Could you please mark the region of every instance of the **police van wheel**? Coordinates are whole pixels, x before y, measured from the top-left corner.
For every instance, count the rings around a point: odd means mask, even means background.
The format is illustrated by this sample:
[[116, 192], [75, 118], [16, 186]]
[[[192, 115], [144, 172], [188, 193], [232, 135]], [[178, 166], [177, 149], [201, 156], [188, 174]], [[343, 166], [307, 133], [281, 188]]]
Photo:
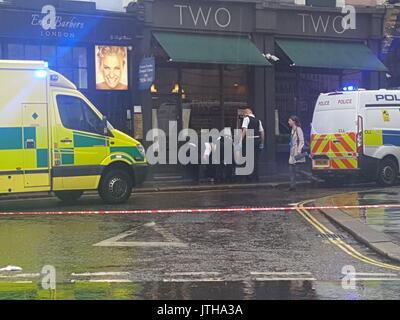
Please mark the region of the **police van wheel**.
[[70, 202], [78, 200], [81, 196], [82, 196], [83, 192], [82, 190], [71, 190], [67, 191], [56, 191], [54, 192], [55, 194], [61, 201], [66, 202]]
[[129, 198], [131, 194], [132, 190], [132, 179], [128, 173], [123, 170], [111, 170], [102, 177], [98, 191], [100, 196], [105, 203], [114, 204], [126, 202]]
[[398, 171], [398, 167], [395, 161], [389, 158], [386, 158], [381, 161], [379, 166], [378, 177], [378, 184], [384, 186], [391, 186], [395, 184], [397, 179]]

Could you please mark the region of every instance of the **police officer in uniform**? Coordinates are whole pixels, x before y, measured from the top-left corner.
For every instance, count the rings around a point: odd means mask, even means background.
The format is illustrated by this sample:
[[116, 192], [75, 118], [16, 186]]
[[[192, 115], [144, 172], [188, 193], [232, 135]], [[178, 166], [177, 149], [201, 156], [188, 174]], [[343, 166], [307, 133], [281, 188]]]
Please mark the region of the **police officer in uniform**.
[[[242, 125], [242, 134], [241, 138], [242, 144], [242, 150], [244, 157], [246, 150], [246, 136], [254, 145], [254, 169], [252, 173], [247, 178], [248, 181], [259, 181], [258, 170], [258, 159], [260, 154], [264, 147], [265, 134], [263, 129], [262, 122], [256, 118], [251, 109], [248, 108], [244, 110], [244, 117]], [[254, 131], [247, 131], [251, 129]]]

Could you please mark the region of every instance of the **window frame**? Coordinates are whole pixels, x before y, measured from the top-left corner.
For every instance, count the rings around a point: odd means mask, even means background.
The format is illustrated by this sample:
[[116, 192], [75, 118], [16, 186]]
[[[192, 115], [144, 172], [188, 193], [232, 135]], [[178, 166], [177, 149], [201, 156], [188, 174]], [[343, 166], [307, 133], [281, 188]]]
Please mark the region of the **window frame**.
[[[90, 73], [89, 75], [90, 63], [89, 54], [91, 53], [90, 48], [84, 45], [77, 45], [76, 47], [61, 45], [53, 43], [22, 42], [9, 40], [1, 43], [4, 48], [2, 52], [5, 52], [5, 59], [32, 60], [31, 58], [27, 57], [26, 46], [34, 46], [39, 48], [40, 54], [40, 59], [49, 62], [49, 66], [53, 70], [65, 75], [66, 72], [71, 75], [66, 77], [76, 85], [79, 90], [90, 90]], [[73, 62], [69, 65], [64, 65], [59, 63], [60, 58], [57, 54], [64, 49], [68, 49], [68, 52], [71, 56]], [[22, 50], [23, 58], [19, 57], [12, 57], [10, 54], [10, 45], [22, 46]], [[54, 47], [55, 51], [55, 57], [50, 62], [47, 55], [44, 54], [45, 47]], [[80, 50], [84, 51], [86, 56], [84, 60], [86, 62], [86, 66], [81, 66], [79, 59]], [[80, 79], [81, 75], [86, 69], [86, 77], [81, 83]], [[74, 58], [76, 58], [77, 63], [74, 63]]]

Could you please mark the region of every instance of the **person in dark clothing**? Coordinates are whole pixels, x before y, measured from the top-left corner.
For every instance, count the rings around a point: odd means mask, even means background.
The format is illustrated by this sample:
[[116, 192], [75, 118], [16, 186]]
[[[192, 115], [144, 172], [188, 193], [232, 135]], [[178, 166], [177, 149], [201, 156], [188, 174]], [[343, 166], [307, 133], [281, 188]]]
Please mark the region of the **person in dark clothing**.
[[[245, 157], [246, 149], [246, 140], [254, 144], [254, 169], [252, 173], [247, 177], [247, 181], [255, 182], [253, 181], [259, 181], [258, 166], [258, 161], [260, 154], [264, 147], [265, 136], [264, 129], [260, 120], [256, 118], [251, 109], [244, 109], [244, 117], [242, 125], [242, 134], [241, 138], [242, 144], [242, 153]], [[250, 130], [251, 128], [253, 131], [250, 135]]]
[[[216, 169], [216, 182], [232, 182], [233, 176], [233, 142], [231, 130], [230, 128], [225, 128], [224, 131], [223, 136], [219, 137], [217, 141], [216, 148], [216, 152], [218, 153], [220, 161]], [[225, 155], [225, 153], [230, 151], [230, 155]], [[230, 148], [226, 150], [225, 148]]]

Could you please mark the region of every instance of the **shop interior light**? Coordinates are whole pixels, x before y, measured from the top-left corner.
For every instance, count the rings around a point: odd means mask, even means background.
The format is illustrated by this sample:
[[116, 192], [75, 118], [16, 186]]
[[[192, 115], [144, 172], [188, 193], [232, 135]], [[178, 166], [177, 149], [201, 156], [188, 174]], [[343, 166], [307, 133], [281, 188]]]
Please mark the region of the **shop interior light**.
[[179, 91], [179, 85], [176, 83], [174, 86], [174, 87], [171, 92], [174, 93], [178, 93]]
[[151, 92], [153, 93], [157, 93], [158, 91], [155, 85], [156, 84], [152, 84], [151, 88], [150, 89]]
[[[179, 93], [180, 87], [178, 86], [180, 85], [176, 83], [171, 91], [173, 93]], [[186, 97], [185, 92], [182, 88], [181, 92], [182, 94], [182, 98], [185, 99]]]

